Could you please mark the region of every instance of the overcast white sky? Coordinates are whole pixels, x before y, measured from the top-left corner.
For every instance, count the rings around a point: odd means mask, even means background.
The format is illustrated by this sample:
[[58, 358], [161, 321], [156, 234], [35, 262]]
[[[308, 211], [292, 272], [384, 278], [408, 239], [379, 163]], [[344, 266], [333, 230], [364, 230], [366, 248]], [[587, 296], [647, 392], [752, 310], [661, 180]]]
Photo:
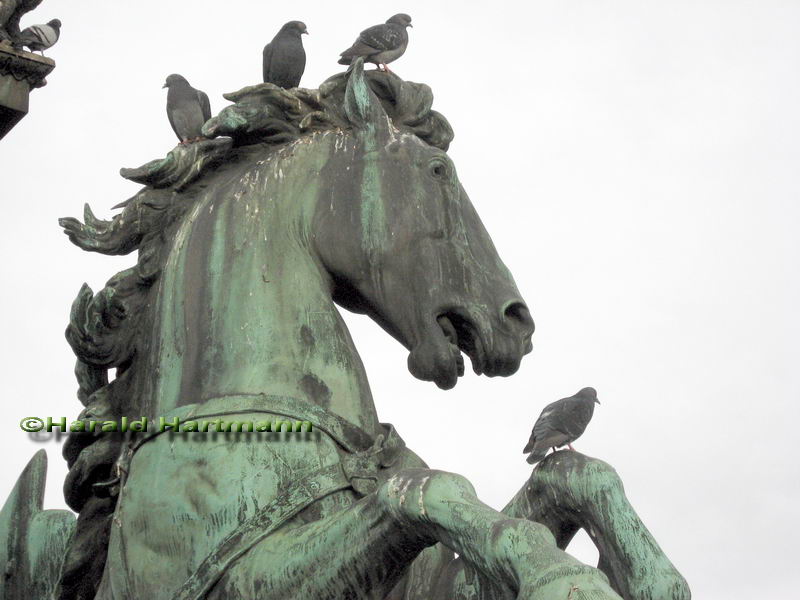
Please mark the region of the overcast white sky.
[[[449, 393], [413, 379], [405, 368], [406, 351], [363, 317], [347, 317], [371, 380], [379, 412], [431, 466], [465, 474], [486, 502], [500, 509], [530, 475], [521, 449], [543, 405], [591, 384], [603, 403], [576, 448], [614, 464], [642, 518], [690, 583], [698, 600], [733, 600], [783, 596], [800, 585], [796, 561], [800, 498], [797, 440], [798, 396], [800, 169], [800, 2], [769, 0], [442, 2], [310, 1], [299, 3], [187, 0], [46, 1], [22, 25], [62, 19], [62, 39], [48, 54], [59, 63], [46, 88], [33, 92], [30, 113], [0, 144], [4, 225], [0, 243], [3, 289], [0, 305], [2, 379], [0, 497], [4, 499], [27, 460], [42, 445], [50, 455], [48, 508], [64, 507], [60, 489], [65, 471], [58, 444], [33, 444], [17, 427], [22, 416], [74, 416], [79, 412], [71, 351], [63, 337], [71, 303], [84, 280], [98, 290], [111, 275], [133, 264], [134, 257], [111, 258], [79, 251], [59, 232], [57, 217], [80, 214], [86, 201], [102, 216], [139, 189], [117, 172], [164, 155], [176, 142], [165, 115], [164, 77], [178, 71], [210, 95], [215, 113], [227, 104], [220, 95], [260, 81], [260, 50], [287, 19], [307, 22], [305, 87], [314, 87], [340, 69], [335, 60], [362, 29], [401, 11], [413, 16], [410, 47], [392, 67], [404, 78], [429, 84], [457, 135], [450, 152], [464, 184], [538, 323], [532, 352], [514, 378], [489, 380], [469, 374]], [[587, 560], [593, 555], [583, 540], [574, 553]]]

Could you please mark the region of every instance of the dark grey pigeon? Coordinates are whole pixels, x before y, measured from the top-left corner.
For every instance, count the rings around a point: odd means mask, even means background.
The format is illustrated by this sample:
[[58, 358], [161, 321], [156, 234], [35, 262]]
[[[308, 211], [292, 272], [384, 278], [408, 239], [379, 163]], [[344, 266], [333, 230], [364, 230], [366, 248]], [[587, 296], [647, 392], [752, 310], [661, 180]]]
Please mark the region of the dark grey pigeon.
[[43, 50], [51, 47], [58, 41], [60, 34], [61, 21], [58, 19], [54, 19], [45, 24], [35, 25], [28, 27], [21, 32], [14, 44], [18, 47], [27, 47], [33, 52], [40, 51], [43, 55]]
[[529, 440], [523, 451], [530, 454], [527, 459], [528, 463], [533, 464], [542, 460], [550, 448], [555, 449], [566, 445], [573, 450], [571, 443], [583, 434], [593, 415], [595, 403], [599, 404], [595, 388], [588, 387], [582, 389], [573, 396], [555, 401], [545, 407], [535, 424]]
[[290, 21], [281, 28], [270, 43], [263, 48], [263, 82], [271, 83], [284, 88], [294, 88], [298, 86], [305, 69], [306, 55], [303, 46], [301, 35], [308, 34], [306, 25], [300, 21]]
[[389, 71], [387, 64], [397, 59], [405, 53], [408, 43], [407, 27], [412, 27], [410, 15], [400, 13], [393, 16], [384, 24], [373, 26], [361, 32], [358, 38], [350, 48], [341, 53], [339, 64], [349, 65], [356, 57], [364, 57], [365, 62], [371, 62], [385, 71]]
[[171, 125], [182, 144], [203, 138], [201, 130], [206, 121], [211, 118], [211, 111], [210, 102], [207, 94], [192, 87], [184, 77], [178, 74], [173, 74], [168, 76], [163, 87], [169, 89], [167, 99], [167, 114]]

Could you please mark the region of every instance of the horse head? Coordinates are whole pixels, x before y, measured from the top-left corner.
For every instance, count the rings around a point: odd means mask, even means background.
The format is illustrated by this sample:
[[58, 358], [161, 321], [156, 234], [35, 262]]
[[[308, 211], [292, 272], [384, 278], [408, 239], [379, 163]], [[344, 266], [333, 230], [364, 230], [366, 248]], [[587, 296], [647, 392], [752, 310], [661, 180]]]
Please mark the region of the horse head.
[[362, 62], [352, 66], [345, 94], [345, 111], [353, 127], [352, 148], [342, 144], [337, 161], [353, 161], [352, 165], [338, 165], [333, 183], [317, 203], [312, 236], [316, 250], [332, 279], [334, 300], [346, 309], [367, 314], [410, 350], [408, 368], [416, 378], [435, 382], [442, 389], [452, 388], [463, 373], [462, 351], [470, 357], [475, 373], [491, 376], [513, 374], [518, 369], [522, 356], [530, 351], [534, 324], [508, 269], [503, 263], [458, 178], [454, 164], [444, 151], [426, 143], [416, 135], [397, 128], [364, 77]]

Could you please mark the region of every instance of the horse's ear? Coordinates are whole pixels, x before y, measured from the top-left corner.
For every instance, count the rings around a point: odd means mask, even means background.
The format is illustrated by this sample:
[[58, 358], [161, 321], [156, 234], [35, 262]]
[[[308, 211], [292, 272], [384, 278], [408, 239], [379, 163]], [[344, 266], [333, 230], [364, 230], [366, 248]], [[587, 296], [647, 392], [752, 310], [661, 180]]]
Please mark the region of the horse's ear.
[[364, 57], [359, 57], [353, 62], [348, 70], [348, 77], [345, 95], [345, 112], [350, 122], [358, 128], [373, 126], [378, 130], [383, 129], [388, 129], [388, 116], [380, 101], [370, 88], [364, 73]]

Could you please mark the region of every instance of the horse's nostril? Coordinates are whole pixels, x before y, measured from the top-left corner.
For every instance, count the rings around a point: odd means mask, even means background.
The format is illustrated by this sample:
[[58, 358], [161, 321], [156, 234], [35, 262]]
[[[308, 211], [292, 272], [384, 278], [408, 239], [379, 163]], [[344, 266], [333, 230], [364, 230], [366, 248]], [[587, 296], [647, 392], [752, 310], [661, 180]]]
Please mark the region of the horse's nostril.
[[514, 301], [507, 306], [503, 312], [504, 319], [513, 323], [529, 328], [533, 331], [534, 323], [529, 311], [526, 305], [519, 301]]

